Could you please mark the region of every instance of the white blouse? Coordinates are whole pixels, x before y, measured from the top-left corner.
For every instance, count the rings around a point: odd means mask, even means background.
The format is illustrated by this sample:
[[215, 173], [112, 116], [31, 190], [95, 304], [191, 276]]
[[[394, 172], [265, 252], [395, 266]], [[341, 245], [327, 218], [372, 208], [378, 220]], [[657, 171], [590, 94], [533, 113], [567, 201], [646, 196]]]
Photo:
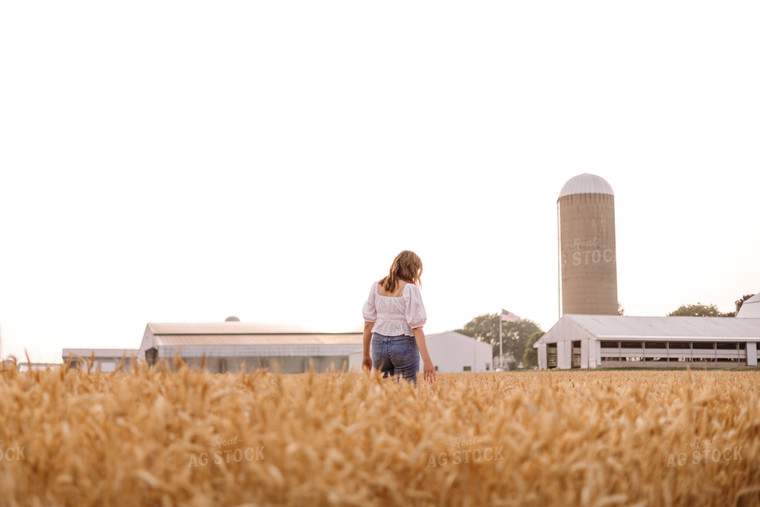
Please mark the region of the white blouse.
[[378, 281], [372, 285], [368, 298], [363, 307], [363, 317], [365, 322], [375, 322], [372, 332], [388, 336], [397, 336], [402, 335], [413, 336], [413, 329], [425, 325], [427, 318], [426, 313], [418, 285], [409, 282], [403, 287], [402, 295], [398, 297], [382, 296], [378, 294]]

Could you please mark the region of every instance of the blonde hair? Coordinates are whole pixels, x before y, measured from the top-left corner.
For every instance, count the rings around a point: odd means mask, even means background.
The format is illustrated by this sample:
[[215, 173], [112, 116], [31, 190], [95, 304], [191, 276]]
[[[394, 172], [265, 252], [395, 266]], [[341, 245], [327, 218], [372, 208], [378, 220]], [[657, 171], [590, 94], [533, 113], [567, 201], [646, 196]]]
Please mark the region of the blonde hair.
[[419, 285], [423, 268], [421, 260], [417, 254], [408, 250], [404, 250], [396, 256], [392, 264], [388, 275], [378, 282], [381, 287], [388, 293], [394, 293], [400, 280]]

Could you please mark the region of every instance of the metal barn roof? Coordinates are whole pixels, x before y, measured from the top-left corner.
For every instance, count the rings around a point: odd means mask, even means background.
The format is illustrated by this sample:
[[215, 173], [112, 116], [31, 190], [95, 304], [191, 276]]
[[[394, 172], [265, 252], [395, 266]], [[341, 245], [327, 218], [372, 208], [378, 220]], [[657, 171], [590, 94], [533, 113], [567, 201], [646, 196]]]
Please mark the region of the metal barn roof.
[[585, 173], [574, 177], [567, 181], [561, 190], [559, 198], [570, 195], [581, 194], [603, 194], [614, 195], [611, 185], [605, 180], [599, 176], [587, 173]]
[[304, 328], [296, 326], [292, 326], [277, 324], [270, 324], [252, 323], [236, 321], [224, 321], [226, 322], [204, 323], [147, 323], [146, 334], [149, 330], [153, 335], [223, 335], [246, 334], [270, 334], [293, 333], [303, 333], [307, 332]]
[[155, 343], [159, 346], [232, 346], [255, 345], [329, 345], [352, 344], [362, 344], [362, 333], [347, 333], [345, 334], [293, 334], [237, 335], [215, 335], [211, 334], [189, 335], [154, 335]]

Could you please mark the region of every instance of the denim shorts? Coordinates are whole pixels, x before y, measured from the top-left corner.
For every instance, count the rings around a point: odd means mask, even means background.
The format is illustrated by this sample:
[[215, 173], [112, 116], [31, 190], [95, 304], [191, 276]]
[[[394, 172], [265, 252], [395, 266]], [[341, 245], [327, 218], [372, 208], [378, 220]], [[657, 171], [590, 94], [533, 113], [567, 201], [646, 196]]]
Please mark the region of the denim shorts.
[[383, 373], [383, 377], [399, 375], [406, 380], [417, 384], [417, 373], [419, 369], [420, 354], [414, 337], [405, 335], [395, 336], [386, 336], [374, 332], [372, 342], [372, 349], [373, 367]]

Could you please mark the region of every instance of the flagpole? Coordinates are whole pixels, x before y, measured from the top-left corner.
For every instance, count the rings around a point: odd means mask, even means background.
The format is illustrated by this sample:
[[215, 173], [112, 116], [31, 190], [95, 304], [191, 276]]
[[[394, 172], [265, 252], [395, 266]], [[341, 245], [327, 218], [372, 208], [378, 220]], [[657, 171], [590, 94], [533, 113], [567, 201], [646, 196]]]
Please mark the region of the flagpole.
[[502, 317], [503, 311], [502, 309], [502, 313], [499, 314], [499, 336], [500, 340], [499, 357], [499, 364], [502, 369], [503, 369], [503, 364], [502, 366], [503, 361], [502, 346]]

